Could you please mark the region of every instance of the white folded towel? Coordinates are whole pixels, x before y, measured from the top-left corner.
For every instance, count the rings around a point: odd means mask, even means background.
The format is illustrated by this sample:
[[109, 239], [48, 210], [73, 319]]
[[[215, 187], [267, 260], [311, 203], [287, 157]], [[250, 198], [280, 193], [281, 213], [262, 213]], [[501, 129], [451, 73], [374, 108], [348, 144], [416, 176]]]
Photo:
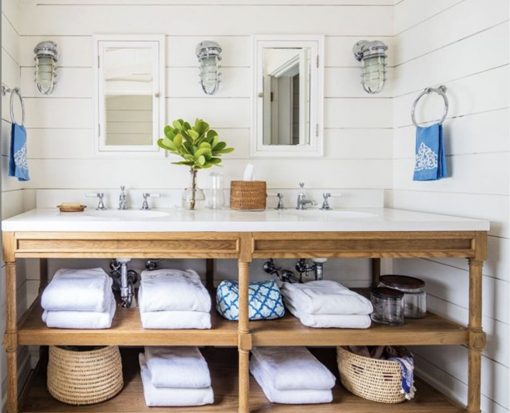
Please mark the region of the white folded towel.
[[46, 323], [47, 327], [53, 328], [76, 329], [106, 329], [111, 327], [116, 310], [116, 303], [112, 293], [111, 293], [108, 311], [102, 312], [70, 311], [43, 311], [42, 320]]
[[202, 388], [192, 388], [188, 389], [178, 388], [158, 388], [154, 387], [151, 381], [151, 375], [149, 369], [147, 368], [144, 355], [140, 352], [139, 357], [139, 362], [141, 370], [141, 377], [143, 386], [145, 402], [147, 406], [197, 406], [211, 404], [214, 402], [214, 396], [212, 387]]
[[269, 380], [271, 387], [277, 390], [328, 390], [334, 387], [336, 381], [335, 377], [309, 350], [304, 347], [257, 347], [252, 350], [252, 354], [253, 358], [257, 359], [259, 365]]
[[44, 291], [41, 298], [41, 305], [45, 310], [52, 311], [73, 311], [104, 312], [108, 310], [111, 296], [112, 279], [106, 273], [102, 268], [93, 268], [89, 269], [61, 269], [56, 272], [53, 278]]
[[211, 386], [211, 378], [207, 363], [197, 347], [145, 347], [145, 357], [147, 368], [149, 369], [153, 386], [157, 388], [205, 388]]
[[161, 269], [163, 270], [147, 271], [142, 272], [139, 292], [143, 290], [143, 294], [147, 300], [139, 300], [139, 304], [142, 312], [161, 311], [194, 311], [209, 312], [211, 308], [211, 299], [208, 292], [202, 283], [198, 274], [192, 270], [180, 271], [182, 270]]
[[143, 328], [148, 329], [211, 329], [211, 316], [209, 312], [187, 311], [155, 311], [153, 312], [141, 312], [140, 315]]
[[299, 311], [286, 301], [286, 305], [288, 309], [294, 316], [298, 318], [303, 325], [315, 328], [339, 328], [362, 329], [370, 328], [371, 323], [371, 319], [369, 315], [341, 315], [319, 314], [319, 315], [303, 313]]
[[359, 315], [367, 315], [373, 313], [373, 308], [370, 300], [334, 281], [328, 280], [320, 280], [300, 284], [294, 283], [283, 283], [281, 290], [282, 294], [286, 300], [291, 302], [293, 306], [301, 312], [316, 315], [321, 314], [350, 315], [354, 314]]
[[268, 400], [274, 403], [291, 404], [307, 404], [330, 403], [333, 399], [332, 390], [309, 390], [305, 389], [295, 390], [278, 390], [273, 387], [270, 379], [260, 365], [257, 358], [253, 358], [250, 362], [250, 370], [257, 382], [259, 384]]

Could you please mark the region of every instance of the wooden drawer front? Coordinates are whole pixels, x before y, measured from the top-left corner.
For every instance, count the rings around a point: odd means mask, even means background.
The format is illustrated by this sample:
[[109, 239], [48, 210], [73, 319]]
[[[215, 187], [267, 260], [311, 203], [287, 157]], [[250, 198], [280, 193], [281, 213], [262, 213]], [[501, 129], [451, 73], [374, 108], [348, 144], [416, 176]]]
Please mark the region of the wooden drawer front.
[[254, 240], [253, 258], [276, 257], [282, 258], [315, 257], [411, 257], [415, 256], [428, 257], [469, 257], [474, 256], [473, 242], [472, 238], [452, 238], [410, 237], [405, 239], [393, 237], [387, 238], [375, 235], [372, 239], [368, 234], [366, 238], [342, 236], [338, 238], [327, 236], [323, 238], [317, 237], [300, 237], [296, 239], [283, 239], [264, 237]]
[[214, 257], [221, 258], [237, 258], [239, 249], [237, 239], [161, 239], [157, 240], [127, 239], [114, 240], [110, 239], [28, 239], [17, 239], [16, 257], [33, 257], [41, 255], [49, 257], [118, 257], [124, 255], [133, 258], [142, 258], [146, 257], [163, 258]]

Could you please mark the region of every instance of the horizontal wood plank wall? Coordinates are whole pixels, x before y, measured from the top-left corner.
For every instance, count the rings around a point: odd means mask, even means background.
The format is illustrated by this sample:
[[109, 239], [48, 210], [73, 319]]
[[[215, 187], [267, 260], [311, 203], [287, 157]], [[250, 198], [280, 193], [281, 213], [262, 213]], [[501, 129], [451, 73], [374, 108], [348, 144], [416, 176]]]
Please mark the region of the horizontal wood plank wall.
[[[11, 120], [10, 113], [10, 95], [1, 96], [0, 154], [1, 196], [1, 204], [0, 218], [7, 218], [18, 214], [24, 211], [28, 203], [24, 191], [27, 185], [19, 182], [15, 179], [9, 177], [7, 172], [10, 143]], [[17, 2], [13, 0], [2, 0], [1, 9], [1, 78], [3, 83], [12, 88], [21, 85], [19, 44], [20, 42], [20, 17]], [[0, 271], [0, 331], [2, 335], [5, 328], [5, 266], [3, 262], [3, 256], [1, 260]], [[31, 286], [24, 277], [17, 277], [18, 291], [17, 303], [19, 312], [25, 311], [27, 307], [27, 291]], [[0, 410], [4, 407], [6, 392], [6, 357], [2, 346], [0, 353]], [[20, 349], [18, 356], [20, 364], [20, 381], [23, 381], [28, 373], [29, 361], [27, 349]], [[20, 119], [19, 105], [15, 106], [16, 119]]]
[[[57, 189], [84, 188], [116, 188], [122, 182], [133, 188], [182, 188], [188, 181], [188, 172], [163, 158], [151, 159], [130, 156], [98, 157], [94, 154], [92, 84], [92, 34], [101, 32], [136, 33], [150, 32], [166, 34], [167, 49], [166, 68], [166, 90], [167, 119], [204, 117], [237, 149], [225, 162], [223, 172], [228, 180], [239, 177], [246, 163], [250, 159], [249, 146], [251, 118], [251, 35], [258, 33], [326, 33], [325, 159], [302, 159], [301, 173], [296, 174], [294, 160], [254, 160], [258, 178], [267, 180], [272, 188], [295, 188], [300, 179], [309, 187], [326, 188], [389, 188], [391, 184], [392, 103], [388, 87], [382, 95], [372, 97], [361, 91], [359, 66], [352, 56], [352, 46], [360, 38], [379, 38], [391, 44], [392, 24], [392, 6], [370, 1], [357, 1], [332, 6], [321, 4], [265, 6], [235, 5], [193, 6], [173, 5], [126, 6], [122, 4], [102, 6], [74, 5], [57, 5], [25, 6], [22, 10], [23, 19], [20, 51], [22, 92], [26, 98], [28, 131], [36, 142], [29, 150], [34, 179], [29, 185], [34, 188]], [[196, 44], [204, 38], [218, 41], [223, 47], [223, 85], [215, 96], [205, 96], [198, 83], [198, 68], [194, 52]], [[59, 63], [59, 81], [52, 96], [43, 96], [36, 90], [33, 80], [33, 46], [43, 38], [58, 42], [62, 57]], [[73, 15], [81, 15], [83, 20], [71, 23]], [[138, 174], [130, 173], [135, 168]]]
[[[483, 354], [482, 367], [483, 412], [510, 412], [510, 400], [507, 386], [510, 369], [509, 340], [510, 312], [508, 297], [510, 293], [510, 247], [509, 160], [510, 138], [508, 118], [509, 114], [509, 6], [506, 0], [486, 2], [475, 0], [402, 0], [395, 5], [394, 108], [393, 189], [390, 193], [389, 205], [393, 207], [491, 219], [491, 230], [489, 238], [489, 257], [483, 273], [483, 326], [488, 336], [488, 344]], [[413, 100], [424, 87], [446, 84], [451, 109], [445, 125], [448, 166], [454, 177], [437, 182], [412, 182], [414, 141], [414, 129], [410, 120], [410, 110]], [[467, 261], [462, 260], [431, 259], [427, 260], [395, 261], [394, 268], [397, 273], [416, 275], [424, 278], [428, 283], [429, 306], [437, 313], [461, 323], [467, 322], [468, 290]], [[422, 348], [418, 349], [420, 369], [435, 384], [454, 397], [464, 399], [466, 394], [467, 348]], [[437, 119], [442, 109], [440, 100], [430, 99], [416, 112], [421, 120]]]

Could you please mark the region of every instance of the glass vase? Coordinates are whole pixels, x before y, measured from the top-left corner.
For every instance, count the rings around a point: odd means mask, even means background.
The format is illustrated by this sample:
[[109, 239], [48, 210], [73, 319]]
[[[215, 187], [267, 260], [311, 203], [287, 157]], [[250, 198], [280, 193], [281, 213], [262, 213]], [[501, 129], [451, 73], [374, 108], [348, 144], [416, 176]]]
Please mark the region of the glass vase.
[[205, 199], [205, 195], [203, 190], [198, 188], [196, 182], [197, 174], [197, 170], [192, 168], [190, 171], [191, 173], [191, 187], [185, 188], [182, 194], [182, 207], [189, 210], [194, 210], [198, 208], [204, 204]]

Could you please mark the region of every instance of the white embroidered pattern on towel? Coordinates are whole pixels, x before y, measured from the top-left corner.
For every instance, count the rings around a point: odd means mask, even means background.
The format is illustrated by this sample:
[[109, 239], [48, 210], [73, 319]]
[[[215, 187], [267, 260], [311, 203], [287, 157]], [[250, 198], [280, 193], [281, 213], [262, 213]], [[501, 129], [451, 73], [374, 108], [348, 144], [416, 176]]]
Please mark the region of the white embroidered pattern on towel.
[[434, 169], [438, 167], [438, 155], [432, 149], [422, 142], [420, 145], [418, 150], [416, 154], [416, 161], [415, 170], [417, 171]]

